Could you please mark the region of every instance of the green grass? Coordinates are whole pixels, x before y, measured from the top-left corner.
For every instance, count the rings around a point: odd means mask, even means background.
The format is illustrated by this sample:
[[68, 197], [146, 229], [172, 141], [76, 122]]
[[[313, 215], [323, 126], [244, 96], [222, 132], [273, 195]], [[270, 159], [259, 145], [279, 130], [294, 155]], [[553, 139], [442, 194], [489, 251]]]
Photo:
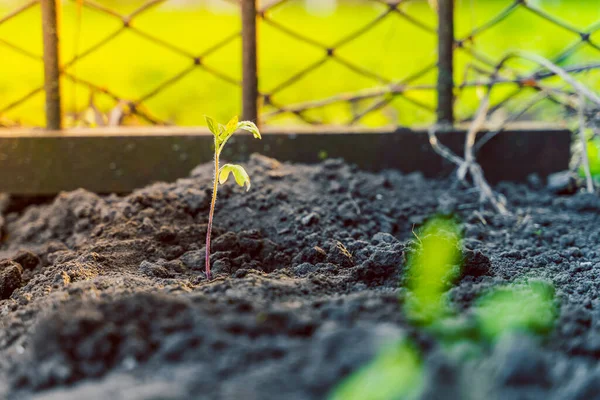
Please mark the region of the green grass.
[[[190, 65], [192, 60], [148, 41], [127, 30], [100, 50], [70, 68], [70, 72], [105, 88], [126, 99], [135, 100]], [[362, 68], [373, 71], [389, 80], [404, 78], [436, 60], [436, 37], [408, 23], [397, 15], [391, 15], [368, 33], [338, 49], [337, 54]], [[201, 125], [204, 113], [223, 119], [240, 112], [241, 90], [237, 86], [219, 79], [200, 68], [145, 103], [147, 110], [159, 118], [182, 125]], [[200, 7], [175, 8], [167, 3], [134, 19], [133, 25], [194, 54], [199, 54], [240, 29], [240, 21], [235, 8], [216, 13]], [[526, 10], [519, 10], [507, 20], [476, 38], [477, 50], [496, 60], [508, 50], [527, 49], [552, 58], [578, 36], [557, 27]], [[333, 15], [314, 15], [307, 12], [299, 1], [293, 0], [269, 13], [271, 18], [328, 46], [364, 25], [386, 10], [383, 5], [367, 0], [343, 3]], [[323, 56], [323, 50], [298, 41], [263, 23], [260, 27], [259, 58], [261, 91], [269, 92], [293, 75]], [[320, 99], [339, 93], [379, 86], [382, 82], [361, 76], [332, 61], [328, 61], [322, 67], [272, 97], [280, 105]], [[63, 6], [62, 55], [64, 62], [73, 57], [76, 49], [80, 53], [120, 27], [120, 20], [88, 8], [83, 8], [81, 32], [77, 32], [77, 8], [70, 0]], [[43, 83], [42, 63], [0, 45], [4, 61], [0, 70], [0, 109]], [[39, 7], [35, 7], [0, 26], [0, 38], [20, 46], [37, 55], [42, 53]], [[433, 122], [433, 114], [398, 97], [387, 107], [364, 118], [361, 123], [370, 126], [398, 123], [409, 125]], [[458, 1], [457, 36], [462, 37], [474, 27], [489, 19], [513, 1], [509, 0], [470, 1]], [[596, 0], [561, 1], [543, 3], [547, 11], [582, 29], [600, 20], [600, 10]], [[237, 80], [241, 79], [241, 41], [237, 39], [204, 59], [205, 65]], [[5, 113], [3, 117], [29, 125], [43, 124], [43, 93], [39, 95]], [[335, 124], [346, 123], [353, 115], [350, 105], [343, 103], [309, 111], [307, 116]], [[88, 87], [64, 81], [64, 105], [67, 110], [86, 108], [89, 95]], [[435, 26], [436, 16], [425, 1], [416, 0], [402, 5], [403, 11], [431, 27]], [[476, 107], [477, 97], [474, 90], [467, 90], [458, 98], [457, 109], [459, 115], [467, 115]], [[567, 60], [567, 64], [597, 60], [600, 52], [584, 48]], [[143, 0], [119, 1], [96, 1], [108, 5], [120, 12], [131, 12]], [[435, 108], [434, 91], [408, 91], [407, 96]], [[460, 52], [457, 56], [456, 79], [462, 80], [466, 65], [474, 61]], [[101, 109], [107, 110], [114, 106], [114, 100], [98, 94], [95, 101]], [[282, 115], [269, 122], [273, 124], [290, 124], [300, 122], [296, 116]], [[437, 73], [433, 72], [420, 78], [414, 84], [434, 84]], [[588, 74], [586, 82], [600, 89], [600, 74]], [[511, 89], [503, 88], [496, 91], [495, 98], [500, 98]], [[0, 16], [13, 9], [3, 4]], [[600, 31], [591, 38], [600, 43]], [[552, 107], [540, 111], [552, 116]], [[355, 106], [359, 108], [369, 106], [367, 102]], [[517, 103], [525, 98], [525, 93], [516, 99]], [[26, 2], [14, 0], [15, 5]]]

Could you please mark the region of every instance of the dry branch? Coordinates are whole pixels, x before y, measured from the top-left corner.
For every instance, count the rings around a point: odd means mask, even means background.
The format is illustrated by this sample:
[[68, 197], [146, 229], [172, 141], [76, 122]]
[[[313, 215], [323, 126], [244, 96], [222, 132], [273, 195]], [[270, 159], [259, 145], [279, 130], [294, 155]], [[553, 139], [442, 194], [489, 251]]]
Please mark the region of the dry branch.
[[480, 166], [475, 160], [473, 149], [476, 137], [485, 122], [489, 106], [489, 96], [491, 92], [491, 87], [482, 101], [475, 118], [470, 126], [466, 136], [464, 158], [461, 158], [439, 142], [435, 134], [437, 127], [434, 126], [429, 132], [430, 143], [435, 151], [442, 156], [458, 166], [457, 174], [458, 180], [465, 181], [468, 173], [471, 177], [474, 185], [477, 189], [480, 195], [480, 203], [489, 202], [496, 211], [503, 215], [511, 215], [503, 202], [494, 192], [484, 176], [483, 171]]
[[[504, 215], [510, 214], [502, 200], [494, 192], [486, 180], [480, 166], [476, 161], [475, 152], [492, 137], [503, 130], [503, 126], [508, 121], [504, 121], [500, 128], [487, 134], [479, 144], [476, 140], [477, 136], [486, 120], [490, 107], [490, 96], [495, 85], [502, 82], [498, 78], [501, 70], [509, 59], [520, 58], [534, 62], [550, 71], [550, 76], [558, 76], [569, 85], [570, 85], [578, 96], [577, 108], [580, 140], [582, 144], [583, 152], [581, 160], [586, 176], [586, 188], [588, 192], [593, 193], [594, 189], [587, 152], [587, 139], [585, 134], [586, 124], [586, 101], [589, 100], [600, 108], [600, 97], [570, 75], [567, 71], [548, 60], [540, 56], [523, 52], [515, 52], [509, 54], [499, 62], [490, 78], [486, 93], [470, 126], [466, 135], [464, 150], [464, 158], [460, 157], [438, 141], [436, 134], [438, 127], [434, 126], [429, 132], [430, 143], [433, 149], [443, 157], [458, 166], [457, 178], [463, 182], [469, 174], [480, 195], [480, 202], [489, 202], [497, 212]], [[554, 88], [541, 87], [536, 80], [536, 89], [547, 96], [558, 93], [566, 95], [567, 103], [571, 103], [570, 98], [573, 94]]]
[[586, 185], [588, 193], [594, 193], [594, 185], [591, 173], [591, 170], [589, 162], [587, 144], [587, 140], [585, 132], [586, 126], [585, 116], [586, 100], [582, 93], [580, 96], [580, 104], [578, 112], [579, 127], [579, 131], [580, 139], [582, 146], [582, 155], [581, 159], [586, 177]]
[[582, 155], [581, 160], [586, 177], [586, 188], [589, 193], [594, 193], [594, 187], [589, 160], [587, 153], [587, 139], [585, 134], [586, 124], [585, 118], [586, 100], [590, 101], [600, 108], [600, 97], [580, 82], [575, 79], [566, 71], [549, 60], [541, 56], [520, 51], [511, 53], [504, 57], [498, 65], [495, 71], [499, 71], [507, 61], [513, 58], [521, 58], [536, 63], [550, 71], [561, 78], [572, 87], [578, 96], [579, 100], [578, 109], [578, 115], [579, 133], [582, 149]]

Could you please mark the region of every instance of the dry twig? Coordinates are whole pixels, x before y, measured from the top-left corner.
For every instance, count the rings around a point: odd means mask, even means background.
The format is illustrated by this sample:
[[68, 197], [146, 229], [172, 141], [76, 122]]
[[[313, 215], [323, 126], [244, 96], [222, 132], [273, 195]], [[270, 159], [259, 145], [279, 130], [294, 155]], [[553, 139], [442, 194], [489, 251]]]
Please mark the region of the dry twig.
[[[475, 152], [492, 137], [502, 131], [507, 121], [515, 118], [510, 118], [503, 122], [499, 128], [489, 133], [477, 144], [477, 135], [481, 130], [486, 120], [490, 107], [490, 96], [494, 85], [501, 82], [498, 78], [500, 72], [508, 60], [515, 58], [520, 58], [531, 61], [549, 70], [551, 74], [559, 77], [573, 88], [578, 97], [577, 107], [578, 111], [579, 134], [583, 149], [581, 161], [586, 175], [586, 187], [588, 192], [594, 193], [594, 186], [587, 154], [587, 139], [585, 135], [586, 123], [586, 101], [590, 101], [600, 108], [600, 97], [574, 78], [565, 70], [543, 57], [523, 52], [513, 52], [504, 57], [496, 67], [487, 86], [487, 91], [469, 128], [465, 139], [464, 158], [460, 157], [438, 141], [435, 130], [440, 129], [435, 126], [429, 130], [429, 137], [432, 148], [443, 157], [458, 166], [457, 176], [460, 181], [464, 181], [469, 174], [480, 195], [480, 202], [489, 202], [498, 213], [505, 215], [510, 214], [501, 198], [496, 195], [486, 180], [480, 166], [476, 161]], [[546, 88], [536, 83], [536, 88], [546, 95], [557, 92], [556, 88]], [[572, 94], [559, 90], [560, 94], [567, 95], [567, 103], [571, 103], [569, 98]]]
[[481, 129], [486, 119], [487, 113], [489, 109], [489, 102], [490, 88], [483, 99], [479, 108], [477, 114], [468, 131], [465, 143], [464, 158], [460, 157], [438, 141], [436, 134], [437, 127], [432, 127], [429, 131], [429, 137], [430, 143], [435, 151], [442, 156], [458, 166], [457, 176], [459, 180], [464, 181], [468, 173], [471, 177], [480, 195], [480, 203], [489, 202], [496, 211], [503, 215], [509, 215], [510, 213], [501, 199], [494, 192], [484, 176], [483, 171], [475, 159], [473, 149], [477, 134]]
[[507, 61], [513, 58], [521, 58], [535, 63], [547, 69], [562, 79], [571, 86], [578, 96], [578, 115], [579, 133], [582, 150], [581, 162], [586, 176], [586, 188], [589, 193], [594, 193], [594, 185], [591, 173], [587, 151], [587, 139], [585, 134], [586, 124], [585, 116], [586, 106], [586, 100], [590, 101], [600, 108], [600, 97], [580, 82], [575, 79], [566, 71], [552, 62], [541, 56], [520, 51], [516, 52], [510, 53], [501, 60], [496, 69], [497, 72], [502, 68]]

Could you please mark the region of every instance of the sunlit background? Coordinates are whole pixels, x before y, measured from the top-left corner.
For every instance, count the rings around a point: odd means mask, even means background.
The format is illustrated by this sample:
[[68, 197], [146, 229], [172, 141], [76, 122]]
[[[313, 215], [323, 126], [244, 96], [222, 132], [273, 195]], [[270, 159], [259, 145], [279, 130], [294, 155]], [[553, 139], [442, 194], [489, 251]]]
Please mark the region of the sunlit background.
[[[380, 126], [393, 124], [424, 125], [434, 121], [436, 68], [436, 14], [426, 0], [403, 0], [394, 12], [383, 0], [288, 0], [265, 12], [265, 19], [259, 18], [259, 88], [272, 104], [263, 104], [261, 111], [269, 125], [303, 124], [307, 122]], [[118, 104], [118, 100], [141, 102], [140, 110], [150, 118], [129, 118], [125, 124], [147, 124], [153, 122], [191, 126], [203, 124], [202, 116], [209, 113], [222, 121], [240, 112], [241, 49], [239, 4], [223, 0], [166, 0], [131, 18], [131, 28], [123, 29], [123, 18], [144, 4], [148, 0], [98, 0], [93, 2], [63, 1], [61, 45], [62, 61], [67, 74], [79, 80], [64, 78], [63, 97], [67, 125], [73, 124], [90, 105], [106, 114]], [[469, 51], [456, 50], [456, 84], [481, 78], [481, 70], [490, 71], [490, 66], [483, 61], [496, 62], [509, 50], [530, 50], [556, 61], [563, 66], [586, 64], [600, 59], [600, 9], [597, 0], [529, 0], [527, 4], [548, 14], [544, 17], [510, 0], [457, 0], [456, 38], [464, 42]], [[0, 21], [0, 50], [3, 62], [0, 68], [0, 122], [6, 125], [41, 126], [44, 122], [44, 108], [41, 17], [39, 5], [35, 4], [12, 18]], [[381, 87], [413, 77], [403, 95], [392, 96], [384, 94], [359, 101], [326, 101], [333, 96]], [[476, 88], [457, 89], [456, 113], [459, 118], [469, 118], [478, 102]], [[494, 91], [495, 102], [512, 95], [504, 110], [517, 109], [534, 92], [527, 88], [514, 95], [514, 86], [505, 86]], [[522, 118], [540, 120], [560, 118], [550, 101], [541, 101]], [[27, 4], [29, 0], [1, 0], [0, 18]], [[472, 31], [496, 18], [512, 5], [516, 8], [494, 26], [467, 40]], [[300, 113], [272, 113], [283, 107], [323, 100]], [[600, 89], [598, 71], [582, 73], [578, 76], [593, 88]], [[534, 66], [522, 62], [513, 66], [521, 71], [535, 71]], [[575, 28], [577, 32], [566, 30], [547, 17], [555, 18]], [[590, 32], [589, 42], [582, 43], [578, 32]], [[327, 58], [325, 48], [335, 48], [335, 58]], [[339, 42], [358, 31], [363, 33], [345, 42]], [[193, 59], [200, 56], [202, 64], [194, 67]], [[262, 1], [259, 8], [278, 2]]]

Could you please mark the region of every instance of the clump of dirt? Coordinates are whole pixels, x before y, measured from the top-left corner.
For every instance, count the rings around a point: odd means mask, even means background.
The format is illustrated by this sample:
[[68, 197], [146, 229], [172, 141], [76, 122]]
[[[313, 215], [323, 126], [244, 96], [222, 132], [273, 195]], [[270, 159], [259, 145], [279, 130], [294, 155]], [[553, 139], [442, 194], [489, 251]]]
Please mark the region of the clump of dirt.
[[[447, 180], [426, 180], [419, 173], [404, 175], [394, 171], [366, 173], [335, 159], [313, 166], [285, 164], [254, 154], [246, 165], [254, 185], [248, 194], [231, 184], [222, 187], [217, 205], [211, 260], [216, 279], [207, 283], [204, 276], [204, 247], [213, 166], [201, 164], [189, 177], [173, 183], [157, 183], [124, 196], [101, 196], [81, 190], [61, 194], [48, 203], [10, 209], [1, 214], [3, 239], [0, 249], [0, 383], [0, 398], [144, 398], [271, 399], [322, 399], [345, 377], [371, 360], [384, 345], [407, 337], [417, 345], [425, 367], [425, 390], [421, 398], [479, 398], [483, 393], [500, 398], [590, 399], [600, 391], [596, 360], [600, 355], [600, 251], [600, 198], [583, 193], [560, 197], [537, 186], [502, 184], [496, 187], [508, 200], [514, 216], [503, 217], [481, 208], [473, 191]], [[473, 344], [468, 341], [448, 352], [431, 333], [410, 323], [402, 310], [407, 255], [419, 239], [412, 233], [432, 215], [452, 215], [462, 222], [463, 267], [458, 280], [448, 293], [453, 308], [467, 316], [477, 298], [496, 286], [537, 279], [554, 285], [559, 316], [554, 329], [548, 337], [509, 336], [488, 345], [478, 357], [471, 358]]]

